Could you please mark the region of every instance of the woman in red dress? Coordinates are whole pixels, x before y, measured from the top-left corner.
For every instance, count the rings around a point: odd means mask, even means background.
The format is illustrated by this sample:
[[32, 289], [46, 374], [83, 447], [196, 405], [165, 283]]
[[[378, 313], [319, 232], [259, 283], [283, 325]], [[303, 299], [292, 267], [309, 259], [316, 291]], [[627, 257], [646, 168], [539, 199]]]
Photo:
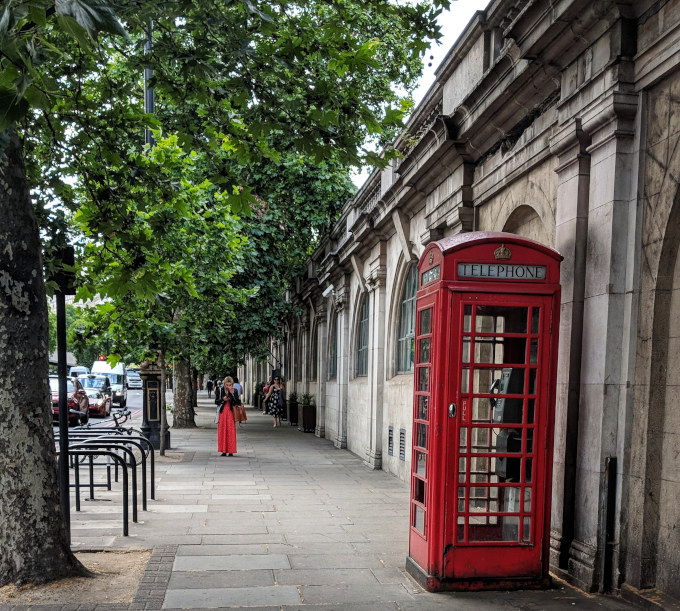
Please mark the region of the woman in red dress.
[[232, 408], [233, 405], [240, 404], [240, 398], [234, 388], [234, 383], [232, 377], [226, 377], [223, 382], [223, 386], [218, 392], [219, 405], [221, 405], [217, 429], [217, 439], [218, 451], [223, 456], [233, 456], [237, 451], [236, 425]]

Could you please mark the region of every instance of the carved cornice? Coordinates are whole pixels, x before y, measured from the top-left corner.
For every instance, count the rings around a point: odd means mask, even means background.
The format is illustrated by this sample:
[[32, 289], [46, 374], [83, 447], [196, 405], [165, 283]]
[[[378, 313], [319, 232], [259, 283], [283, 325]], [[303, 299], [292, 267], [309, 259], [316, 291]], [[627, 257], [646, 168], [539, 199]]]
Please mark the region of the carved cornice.
[[326, 321], [327, 311], [326, 300], [322, 298], [318, 303], [316, 309], [315, 317], [315, 321], [319, 324], [324, 324]]
[[387, 274], [387, 267], [383, 265], [372, 270], [366, 282], [366, 285], [369, 291], [375, 290], [385, 286]]
[[406, 133], [400, 136], [400, 141], [396, 148], [402, 155], [405, 160], [418, 144], [432, 128], [442, 115], [443, 102], [440, 100], [430, 111], [427, 115], [424, 115], [420, 121], [412, 126], [408, 126]]
[[624, 137], [632, 137], [635, 133], [635, 119], [639, 102], [639, 95], [632, 91], [613, 91], [585, 114], [582, 120], [584, 130], [593, 137], [593, 142], [588, 148], [589, 152], [605, 143], [613, 136]]
[[340, 312], [348, 305], [349, 299], [349, 289], [346, 287], [342, 287], [335, 292], [333, 296], [333, 300], [334, 308], [336, 312]]

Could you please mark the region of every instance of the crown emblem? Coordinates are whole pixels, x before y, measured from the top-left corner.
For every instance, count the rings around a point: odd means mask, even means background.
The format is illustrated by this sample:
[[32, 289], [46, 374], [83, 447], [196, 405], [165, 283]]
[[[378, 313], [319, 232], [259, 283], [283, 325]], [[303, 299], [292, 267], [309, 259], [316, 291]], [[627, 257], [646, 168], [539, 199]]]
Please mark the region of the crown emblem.
[[428, 260], [428, 264], [432, 264], [434, 259], [434, 255], [433, 251], [430, 251]]
[[510, 250], [503, 244], [498, 248], [494, 252], [495, 259], [510, 259], [512, 254]]

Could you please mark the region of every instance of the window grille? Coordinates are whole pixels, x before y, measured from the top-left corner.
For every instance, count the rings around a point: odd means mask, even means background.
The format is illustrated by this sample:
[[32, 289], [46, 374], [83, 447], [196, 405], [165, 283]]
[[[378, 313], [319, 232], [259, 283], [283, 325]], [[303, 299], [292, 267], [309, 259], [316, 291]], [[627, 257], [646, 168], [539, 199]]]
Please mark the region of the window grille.
[[367, 295], [364, 295], [360, 311], [360, 316], [358, 330], [356, 360], [356, 376], [368, 376], [368, 351], [369, 329], [369, 300]]
[[338, 345], [337, 336], [338, 332], [337, 315], [333, 315], [329, 340], [329, 364], [328, 375], [329, 379], [335, 379], [337, 376], [337, 349]]
[[415, 344], [414, 340], [415, 324], [417, 279], [417, 268], [416, 264], [412, 264], [409, 269], [403, 287], [398, 328], [397, 349], [396, 362], [397, 360], [397, 373], [409, 373], [414, 371], [414, 352]]
[[393, 426], [389, 426], [388, 433], [388, 455], [393, 456], [394, 444], [394, 431]]
[[399, 429], [399, 459], [406, 461], [406, 429]]

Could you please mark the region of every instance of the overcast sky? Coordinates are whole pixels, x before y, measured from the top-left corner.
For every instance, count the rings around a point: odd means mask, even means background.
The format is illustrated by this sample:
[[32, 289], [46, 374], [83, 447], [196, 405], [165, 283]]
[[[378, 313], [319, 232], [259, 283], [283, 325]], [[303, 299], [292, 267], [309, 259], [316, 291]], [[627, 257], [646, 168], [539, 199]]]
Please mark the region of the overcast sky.
[[[439, 45], [433, 44], [424, 56], [424, 70], [418, 86], [414, 93], [414, 100], [417, 107], [434, 81], [435, 71], [472, 17], [476, 11], [485, 9], [490, 0], [456, 0], [451, 3], [451, 10], [443, 12], [439, 19], [442, 29], [442, 37]], [[361, 186], [373, 169], [369, 168], [356, 175], [353, 180], [357, 186]]]

